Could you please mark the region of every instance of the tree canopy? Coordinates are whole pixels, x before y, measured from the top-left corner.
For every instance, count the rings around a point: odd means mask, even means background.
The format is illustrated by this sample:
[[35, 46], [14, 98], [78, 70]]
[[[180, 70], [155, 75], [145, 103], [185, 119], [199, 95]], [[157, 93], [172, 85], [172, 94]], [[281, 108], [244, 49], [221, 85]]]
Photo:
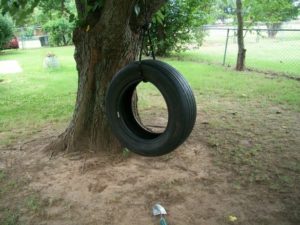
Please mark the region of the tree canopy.
[[6, 0], [0, 0], [1, 10], [2, 12], [0, 13], [4, 14], [8, 13], [13, 17], [17, 24], [23, 22], [25, 18], [28, 18], [29, 16], [38, 5], [40, 1], [41, 0], [31, 0], [27, 1], [23, 0], [12, 1]]
[[246, 13], [248, 17], [249, 20], [255, 22], [262, 22], [268, 24], [272, 24], [281, 23], [293, 19], [297, 18], [298, 12], [298, 7], [292, 3], [295, 1], [291, 0], [278, 0], [274, 1], [266, 0], [245, 0]]
[[[48, 33], [49, 38], [49, 42], [51, 46], [60, 46], [70, 44], [72, 43], [72, 32], [74, 28], [75, 23], [74, 19], [76, 13], [75, 2], [71, 0], [51, 0], [47, 1], [40, 1], [32, 11], [28, 10], [31, 9], [29, 6], [24, 6], [28, 11], [28, 15], [20, 15], [18, 11], [14, 11], [15, 7], [11, 7], [9, 12], [14, 16], [18, 25], [25, 26], [29, 29], [36, 26], [42, 27], [44, 31]], [[22, 5], [17, 6], [22, 8]], [[30, 2], [27, 4], [31, 4]]]
[[[252, 25], [259, 22], [267, 24], [276, 24], [291, 20], [297, 18], [299, 11], [299, 4], [296, 4], [296, 0], [278, 0], [274, 1], [268, 0], [242, 0], [243, 6], [243, 14], [246, 24], [244, 25]], [[235, 16], [236, 5], [234, 0], [214, 0], [214, 13], [217, 19], [223, 20], [227, 18], [234, 18]]]
[[235, 17], [235, 14], [236, 4], [235, 0], [214, 0], [213, 3], [213, 9], [212, 13], [215, 18], [215, 19], [220, 20], [224, 23], [226, 19]]

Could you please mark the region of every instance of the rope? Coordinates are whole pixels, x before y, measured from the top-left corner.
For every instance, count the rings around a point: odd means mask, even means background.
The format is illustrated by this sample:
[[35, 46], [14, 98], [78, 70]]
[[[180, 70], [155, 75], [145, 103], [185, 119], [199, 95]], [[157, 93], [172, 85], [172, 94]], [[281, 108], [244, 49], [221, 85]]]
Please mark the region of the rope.
[[140, 75], [142, 78], [143, 82], [147, 82], [147, 81], [143, 75], [142, 64], [142, 55], [144, 47], [145, 36], [147, 35], [152, 58], [153, 60], [157, 60], [156, 59], [154, 51], [154, 46], [151, 37], [150, 33], [151, 23], [147, 21], [148, 16], [147, 1], [148, 0], [144, 0], [144, 24], [141, 28], [141, 34], [142, 38], [141, 41], [141, 45], [139, 55], [139, 63]]
[[148, 0], [144, 0], [144, 25], [142, 27], [141, 32], [142, 40], [139, 56], [139, 62], [141, 65], [142, 58], [142, 54], [144, 47], [145, 35], [147, 35], [148, 40], [151, 53], [151, 55], [154, 61], [156, 59], [154, 51], [154, 46], [151, 37], [150, 33], [151, 23], [147, 20], [148, 16], [147, 1]]

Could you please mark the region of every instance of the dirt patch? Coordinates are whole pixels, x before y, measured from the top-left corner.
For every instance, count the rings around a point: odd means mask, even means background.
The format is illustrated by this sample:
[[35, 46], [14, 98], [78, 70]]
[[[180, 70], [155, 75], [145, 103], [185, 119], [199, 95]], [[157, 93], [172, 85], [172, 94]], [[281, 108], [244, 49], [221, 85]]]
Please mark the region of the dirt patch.
[[[197, 221], [206, 220], [218, 221], [226, 216], [226, 211], [218, 205], [218, 199], [212, 196], [219, 196], [223, 198], [221, 193], [207, 186], [223, 182], [218, 178], [221, 174], [215, 170], [211, 170], [210, 158], [204, 146], [200, 144], [195, 145], [188, 143], [177, 151], [167, 156], [155, 159], [145, 158], [131, 154], [126, 156], [105, 154], [97, 155], [62, 155], [50, 160], [41, 150], [45, 144], [44, 139], [37, 140], [25, 146], [23, 152], [2, 152], [2, 158], [5, 162], [5, 167], [9, 170], [12, 164], [19, 164], [19, 169], [14, 172], [12, 176], [26, 176], [28, 180], [28, 189], [40, 194], [43, 202], [48, 202], [43, 208], [44, 213], [30, 217], [20, 217], [20, 221], [27, 222], [31, 224], [65, 224], [151, 224], [158, 224], [158, 219], [151, 217], [151, 207], [158, 202], [164, 205], [169, 213], [168, 220], [171, 224], [183, 224], [187, 221], [192, 224], [197, 224]], [[209, 205], [208, 210], [203, 206]], [[190, 163], [192, 158], [194, 163]]]
[[[171, 154], [157, 158], [145, 158], [130, 153], [114, 155], [108, 153], [88, 154], [59, 155], [54, 158], [42, 151], [43, 147], [62, 130], [46, 129], [38, 133], [30, 140], [9, 150], [0, 150], [0, 170], [5, 176], [0, 182], [0, 220], [2, 224], [9, 219], [15, 222], [9, 224], [79, 224], [127, 225], [148, 224], [159, 224], [158, 218], [151, 216], [151, 208], [156, 203], [161, 203], [169, 213], [167, 217], [169, 224], [178, 225], [192, 225], [207, 224], [211, 225], [228, 224], [287, 224], [299, 224], [297, 208], [299, 204], [299, 193], [297, 180], [289, 186], [279, 186], [279, 189], [270, 189], [270, 183], [274, 181], [272, 176], [268, 179], [249, 180], [253, 171], [257, 174], [277, 175], [271, 169], [283, 162], [282, 158], [294, 163], [297, 158], [295, 149], [298, 142], [295, 138], [299, 131], [295, 124], [298, 114], [288, 114], [290, 111], [279, 108], [269, 108], [264, 112], [268, 112], [261, 125], [258, 121], [251, 127], [256, 110], [252, 112], [251, 118], [245, 107], [235, 105], [231, 102], [221, 102], [222, 107], [218, 107], [218, 103], [214, 102], [215, 109], [209, 109], [209, 114], [201, 111], [194, 130], [187, 142]], [[281, 131], [270, 139], [269, 133], [275, 128], [275, 123], [277, 128], [282, 130], [291, 129], [290, 139]], [[274, 157], [279, 153], [270, 148], [280, 149], [284, 143], [290, 145], [286, 153], [281, 152], [281, 157]], [[285, 175], [289, 177], [297, 176], [296, 166], [288, 168]], [[253, 146], [263, 145], [265, 154], [253, 150]], [[257, 164], [261, 167], [250, 167], [252, 162]], [[279, 127], [282, 122], [286, 128]], [[267, 168], [268, 162], [274, 162]], [[263, 161], [258, 160], [264, 155]], [[233, 217], [237, 221], [230, 221]]]

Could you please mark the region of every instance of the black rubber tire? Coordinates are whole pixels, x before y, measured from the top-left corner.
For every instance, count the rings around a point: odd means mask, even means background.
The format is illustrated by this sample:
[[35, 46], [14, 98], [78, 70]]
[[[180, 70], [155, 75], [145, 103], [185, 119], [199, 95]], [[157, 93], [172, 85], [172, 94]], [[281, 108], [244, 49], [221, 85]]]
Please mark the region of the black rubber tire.
[[[188, 83], [178, 71], [169, 65], [157, 60], [144, 60], [140, 63], [136, 62], [129, 64], [115, 75], [111, 82], [106, 95], [106, 111], [109, 122], [114, 133], [123, 145], [130, 150], [138, 154], [145, 156], [160, 156], [168, 153], [174, 150], [185, 141], [191, 132], [195, 123], [196, 117], [196, 105], [193, 93]], [[132, 107], [132, 95], [137, 85], [144, 80], [150, 82], [157, 87], [165, 99], [168, 109], [168, 123], [164, 132], [159, 134], [150, 132], [149, 130], [145, 129], [136, 121]]]

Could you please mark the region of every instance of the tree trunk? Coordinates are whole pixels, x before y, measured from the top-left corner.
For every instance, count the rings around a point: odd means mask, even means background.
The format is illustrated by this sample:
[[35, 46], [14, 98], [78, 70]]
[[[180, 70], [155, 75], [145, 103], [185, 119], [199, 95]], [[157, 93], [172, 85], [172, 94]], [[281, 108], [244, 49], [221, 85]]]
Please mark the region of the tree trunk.
[[166, 25], [162, 24], [159, 23], [157, 26], [157, 35], [156, 33], [157, 38], [157, 42], [158, 44], [156, 54], [158, 56], [166, 56], [167, 54], [167, 47], [166, 34], [164, 26]]
[[274, 39], [276, 36], [278, 32], [278, 29], [280, 29], [282, 24], [283, 23], [268, 23], [266, 24], [268, 31], [267, 30], [268, 34], [268, 37]]
[[246, 50], [244, 44], [243, 21], [243, 10], [242, 1], [240, 0], [236, 0], [236, 4], [237, 10], [236, 9], [237, 14], [238, 30], [237, 36], [238, 38], [238, 53], [236, 66], [236, 70], [241, 71], [243, 71], [245, 68], [245, 64]]
[[[105, 96], [110, 81], [117, 71], [118, 71], [127, 64], [135, 60], [137, 54], [139, 49], [140, 37], [140, 30], [143, 23], [144, 13], [138, 16], [134, 14], [134, 7], [137, 1], [127, 0], [106, 0], [102, 7], [86, 14], [85, 5], [82, 0], [77, 0], [76, 4], [79, 19], [84, 20], [84, 25], [77, 27], [73, 33], [73, 39], [75, 47], [75, 52], [74, 57], [76, 61], [78, 76], [78, 89], [76, 102], [72, 120], [64, 133], [59, 136], [57, 140], [50, 144], [47, 149], [54, 151], [103, 151], [111, 151], [120, 150], [121, 145], [112, 133], [105, 114], [105, 104], [109, 104], [109, 102], [105, 103]], [[154, 0], [149, 6], [147, 15], [150, 17], [164, 1], [162, 0]], [[95, 4], [100, 1], [94, 1]], [[87, 1], [91, 4], [91, 1]]]
[[64, 47], [65, 45], [66, 47], [67, 43], [64, 33], [62, 36], [63, 44]]

